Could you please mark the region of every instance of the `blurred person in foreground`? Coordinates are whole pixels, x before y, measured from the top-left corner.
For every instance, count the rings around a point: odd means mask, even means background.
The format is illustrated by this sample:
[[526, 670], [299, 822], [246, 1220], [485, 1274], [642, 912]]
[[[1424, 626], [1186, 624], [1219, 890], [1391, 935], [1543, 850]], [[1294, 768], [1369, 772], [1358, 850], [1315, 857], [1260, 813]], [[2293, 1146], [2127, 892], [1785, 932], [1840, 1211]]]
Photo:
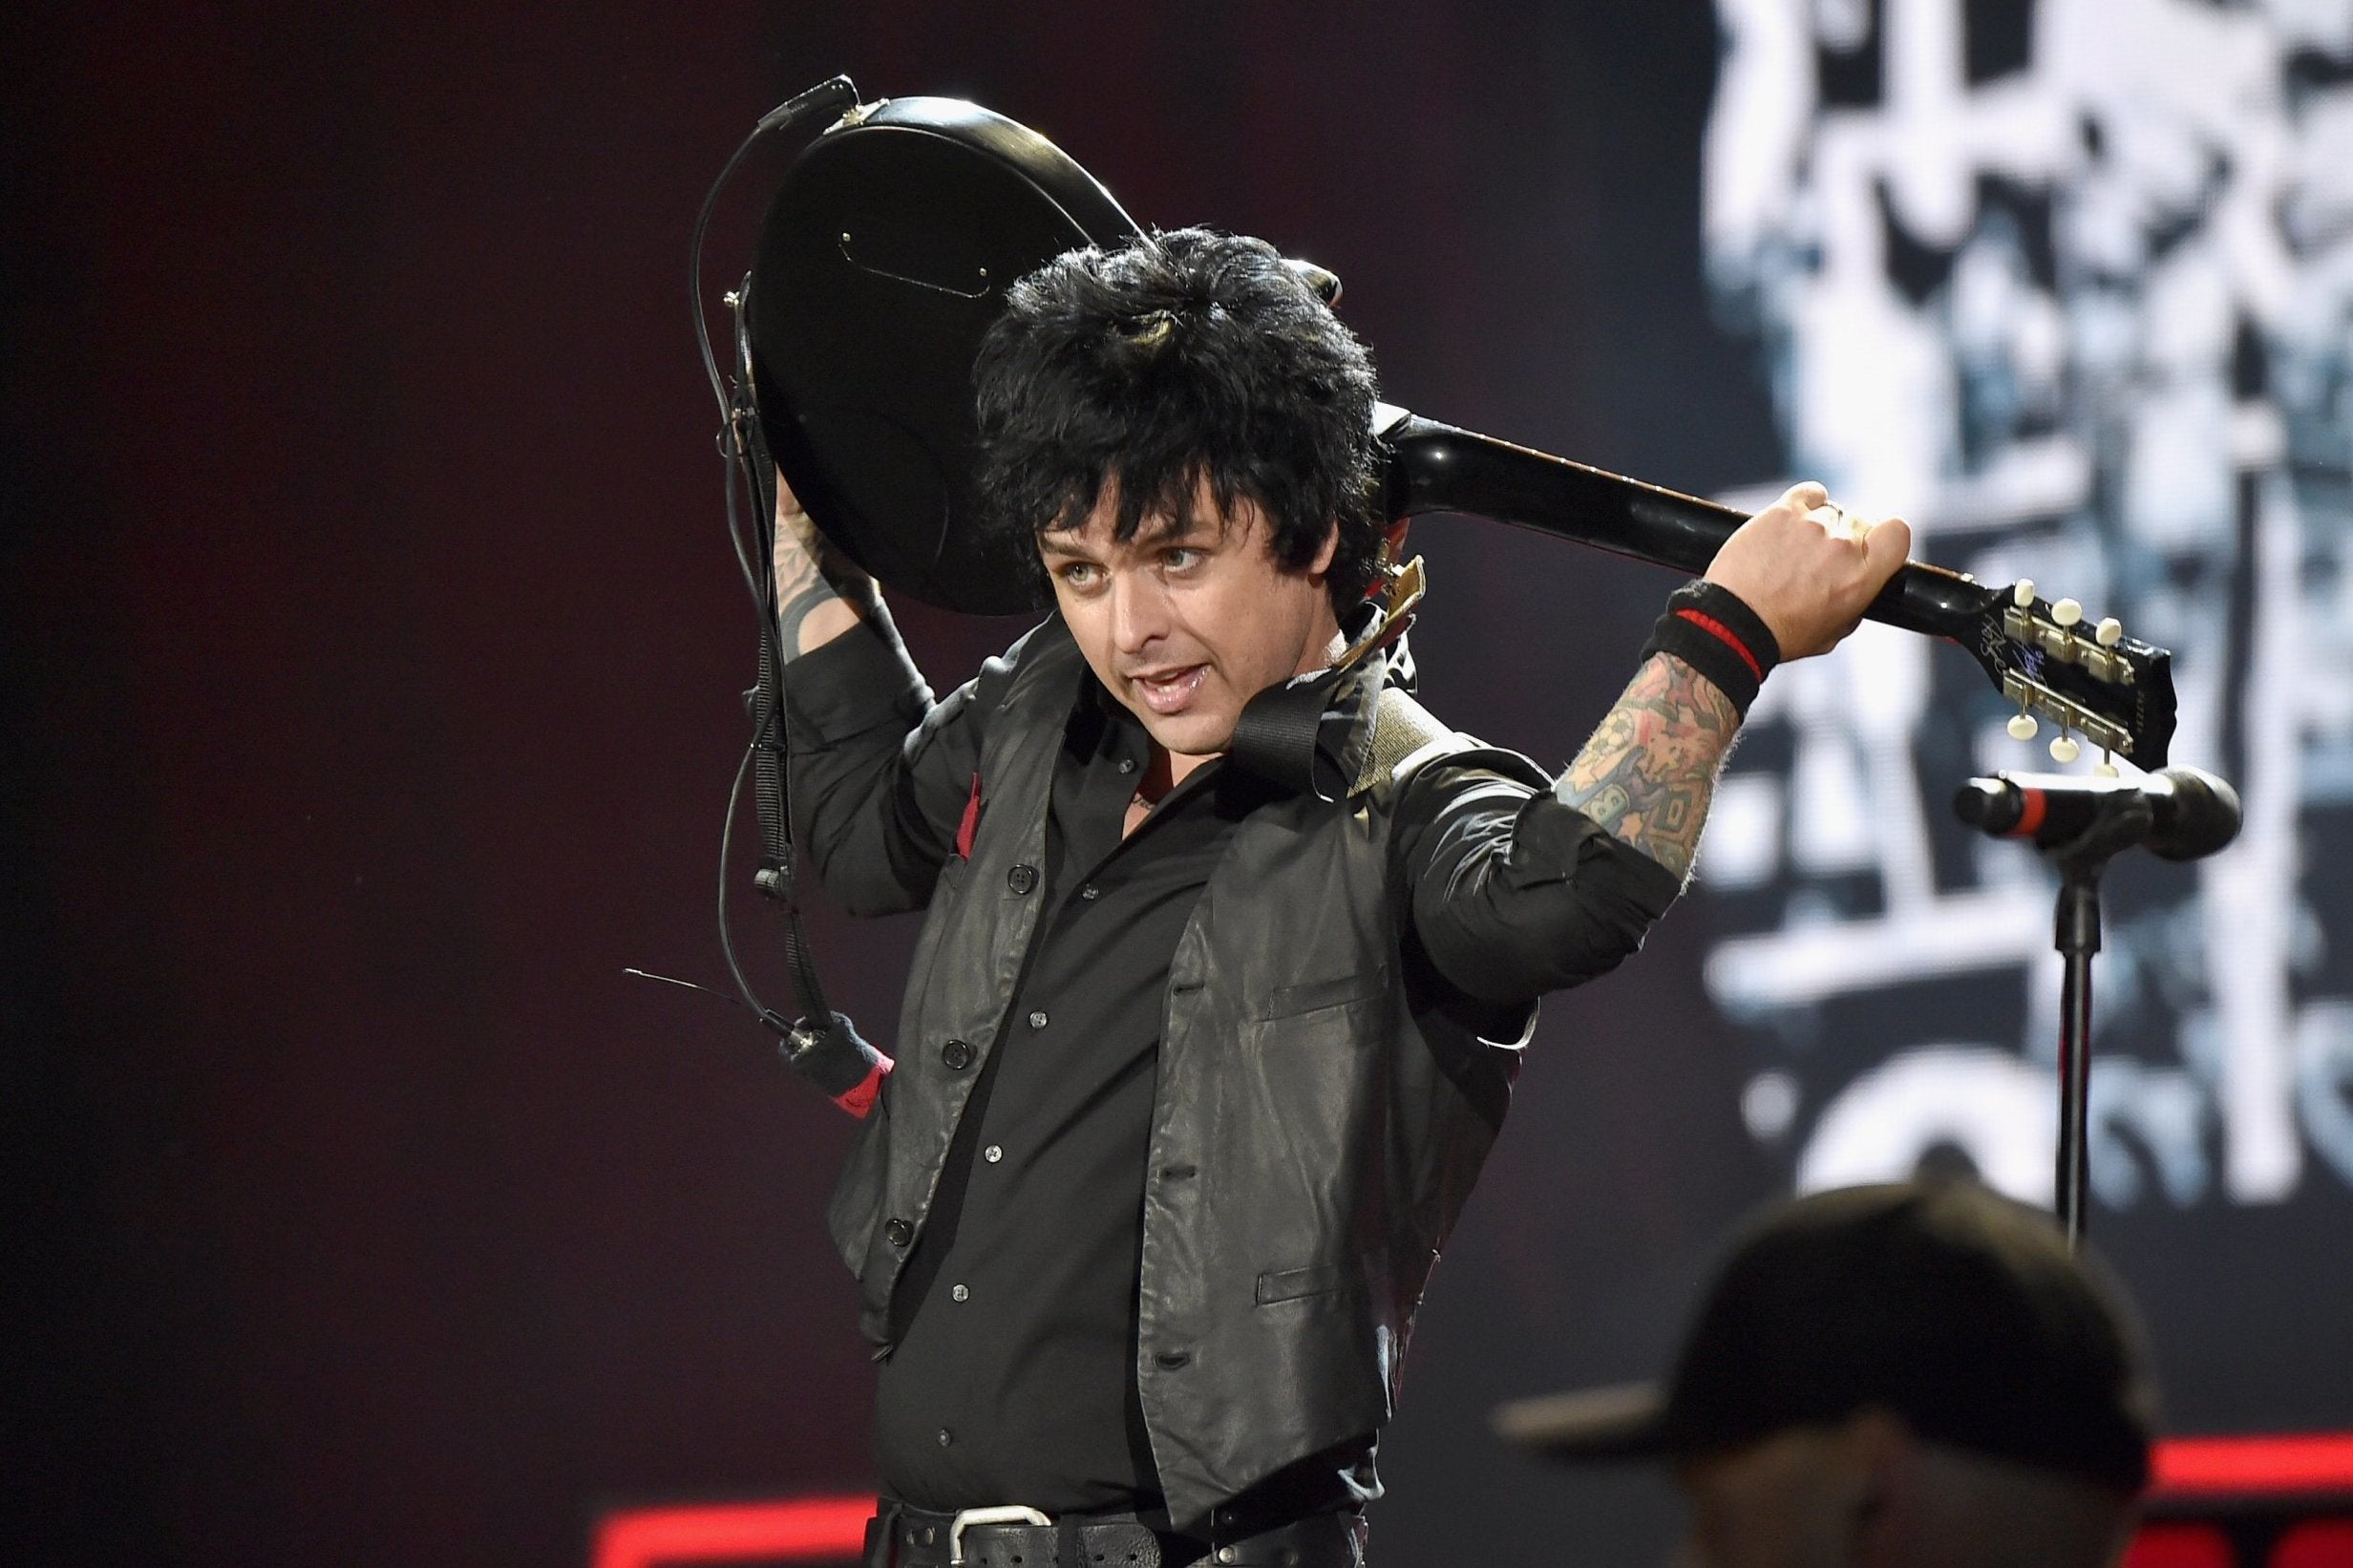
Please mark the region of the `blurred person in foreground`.
[[1692, 1514], [1680, 1563], [1702, 1568], [2096, 1568], [2121, 1556], [2147, 1476], [2154, 1401], [2128, 1304], [2101, 1271], [2071, 1255], [2048, 1218], [1964, 1181], [1836, 1189], [1775, 1207], [1748, 1228], [1703, 1301], [1668, 1383], [1571, 1392], [1501, 1406], [1494, 1424], [1506, 1438], [1559, 1461], [1660, 1458], [1672, 1464]]

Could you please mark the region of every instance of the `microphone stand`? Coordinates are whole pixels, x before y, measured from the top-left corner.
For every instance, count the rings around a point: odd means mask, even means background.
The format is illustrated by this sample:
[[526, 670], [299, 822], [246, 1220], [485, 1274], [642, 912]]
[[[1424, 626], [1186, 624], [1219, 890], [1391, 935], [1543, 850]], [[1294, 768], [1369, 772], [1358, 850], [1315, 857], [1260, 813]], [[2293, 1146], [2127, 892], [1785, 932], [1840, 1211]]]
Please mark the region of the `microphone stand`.
[[[1968, 781], [1953, 799], [1961, 820], [1995, 837], [2032, 837], [2061, 872], [2053, 938], [2064, 964], [2059, 1046], [2060, 1103], [2053, 1202], [2070, 1251], [2080, 1248], [2085, 1225], [2088, 1162], [2088, 1112], [2092, 1006], [2091, 964], [2101, 945], [2100, 882], [2108, 862], [2124, 850], [2142, 842], [2162, 858], [2185, 862], [2219, 852], [2235, 838], [2243, 817], [2239, 798], [2227, 781], [2195, 768], [2170, 769], [2130, 786], [2109, 779], [2006, 773]], [[2074, 835], [2053, 844], [2045, 836]]]
[[2080, 1249], [2084, 1229], [2088, 1161], [2088, 1109], [2092, 1007], [2092, 960], [2101, 947], [2100, 882], [2109, 860], [2148, 837], [2152, 824], [2152, 811], [2145, 796], [2130, 791], [2103, 799], [2092, 824], [2074, 839], [2045, 852], [2061, 872], [2055, 915], [2055, 945], [2064, 962], [2058, 1061], [2060, 1080], [2059, 1130], [2054, 1182], [2054, 1205], [2070, 1250]]

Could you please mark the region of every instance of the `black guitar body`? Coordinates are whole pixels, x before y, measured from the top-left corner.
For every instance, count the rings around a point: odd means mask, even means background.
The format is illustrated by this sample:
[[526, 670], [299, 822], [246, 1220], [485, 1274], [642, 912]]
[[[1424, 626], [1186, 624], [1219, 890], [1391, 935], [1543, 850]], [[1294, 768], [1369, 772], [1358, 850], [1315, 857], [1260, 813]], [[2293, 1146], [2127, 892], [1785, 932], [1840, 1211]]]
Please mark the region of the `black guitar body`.
[[891, 590], [949, 610], [998, 615], [1035, 609], [1031, 575], [994, 556], [970, 519], [974, 434], [970, 376], [979, 343], [1012, 283], [1058, 254], [1088, 244], [1117, 245], [1139, 231], [1116, 201], [1076, 163], [1036, 132], [965, 101], [920, 96], [867, 106], [815, 138], [792, 164], [772, 201], [761, 232], [747, 302], [762, 434], [786, 479], [832, 541]]

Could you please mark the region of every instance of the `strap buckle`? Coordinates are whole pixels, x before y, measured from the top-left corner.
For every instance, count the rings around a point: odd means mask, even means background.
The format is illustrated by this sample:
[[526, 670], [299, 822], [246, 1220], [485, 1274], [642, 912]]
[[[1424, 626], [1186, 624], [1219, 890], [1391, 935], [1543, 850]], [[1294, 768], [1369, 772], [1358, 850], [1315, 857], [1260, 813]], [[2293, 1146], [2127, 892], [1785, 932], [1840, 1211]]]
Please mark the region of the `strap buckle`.
[[1024, 1505], [1003, 1505], [962, 1510], [956, 1515], [950, 1527], [950, 1568], [965, 1563], [962, 1542], [963, 1534], [967, 1527], [1023, 1523], [1038, 1527], [1052, 1528], [1053, 1520], [1044, 1513]]

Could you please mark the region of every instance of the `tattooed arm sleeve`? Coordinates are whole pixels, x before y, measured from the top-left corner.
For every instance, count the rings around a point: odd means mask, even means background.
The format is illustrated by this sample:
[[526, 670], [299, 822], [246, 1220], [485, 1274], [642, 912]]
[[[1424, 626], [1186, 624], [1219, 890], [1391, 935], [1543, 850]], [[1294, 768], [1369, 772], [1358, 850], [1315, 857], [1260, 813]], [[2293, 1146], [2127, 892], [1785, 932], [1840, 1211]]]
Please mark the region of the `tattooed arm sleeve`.
[[1687, 876], [1719, 769], [1737, 729], [1738, 712], [1720, 690], [1671, 654], [1648, 658], [1570, 768], [1547, 790], [1479, 768], [1433, 767], [1417, 775], [1401, 808], [1395, 845], [1412, 899], [1413, 934], [1435, 970], [1462, 996], [1505, 1010], [1483, 1025], [1489, 1038], [1511, 1038], [1513, 1012], [1547, 992], [1603, 975], [1633, 951], [1672, 902]]
[[793, 495], [778, 481], [773, 567], [775, 578], [780, 653], [788, 662], [834, 640], [869, 616], [878, 597], [873, 583], [829, 546]]
[[1555, 796], [1681, 879], [1687, 879], [1720, 769], [1733, 743], [1740, 719], [1731, 703], [1716, 687], [1675, 657], [1661, 653], [1647, 660], [1555, 787]]

